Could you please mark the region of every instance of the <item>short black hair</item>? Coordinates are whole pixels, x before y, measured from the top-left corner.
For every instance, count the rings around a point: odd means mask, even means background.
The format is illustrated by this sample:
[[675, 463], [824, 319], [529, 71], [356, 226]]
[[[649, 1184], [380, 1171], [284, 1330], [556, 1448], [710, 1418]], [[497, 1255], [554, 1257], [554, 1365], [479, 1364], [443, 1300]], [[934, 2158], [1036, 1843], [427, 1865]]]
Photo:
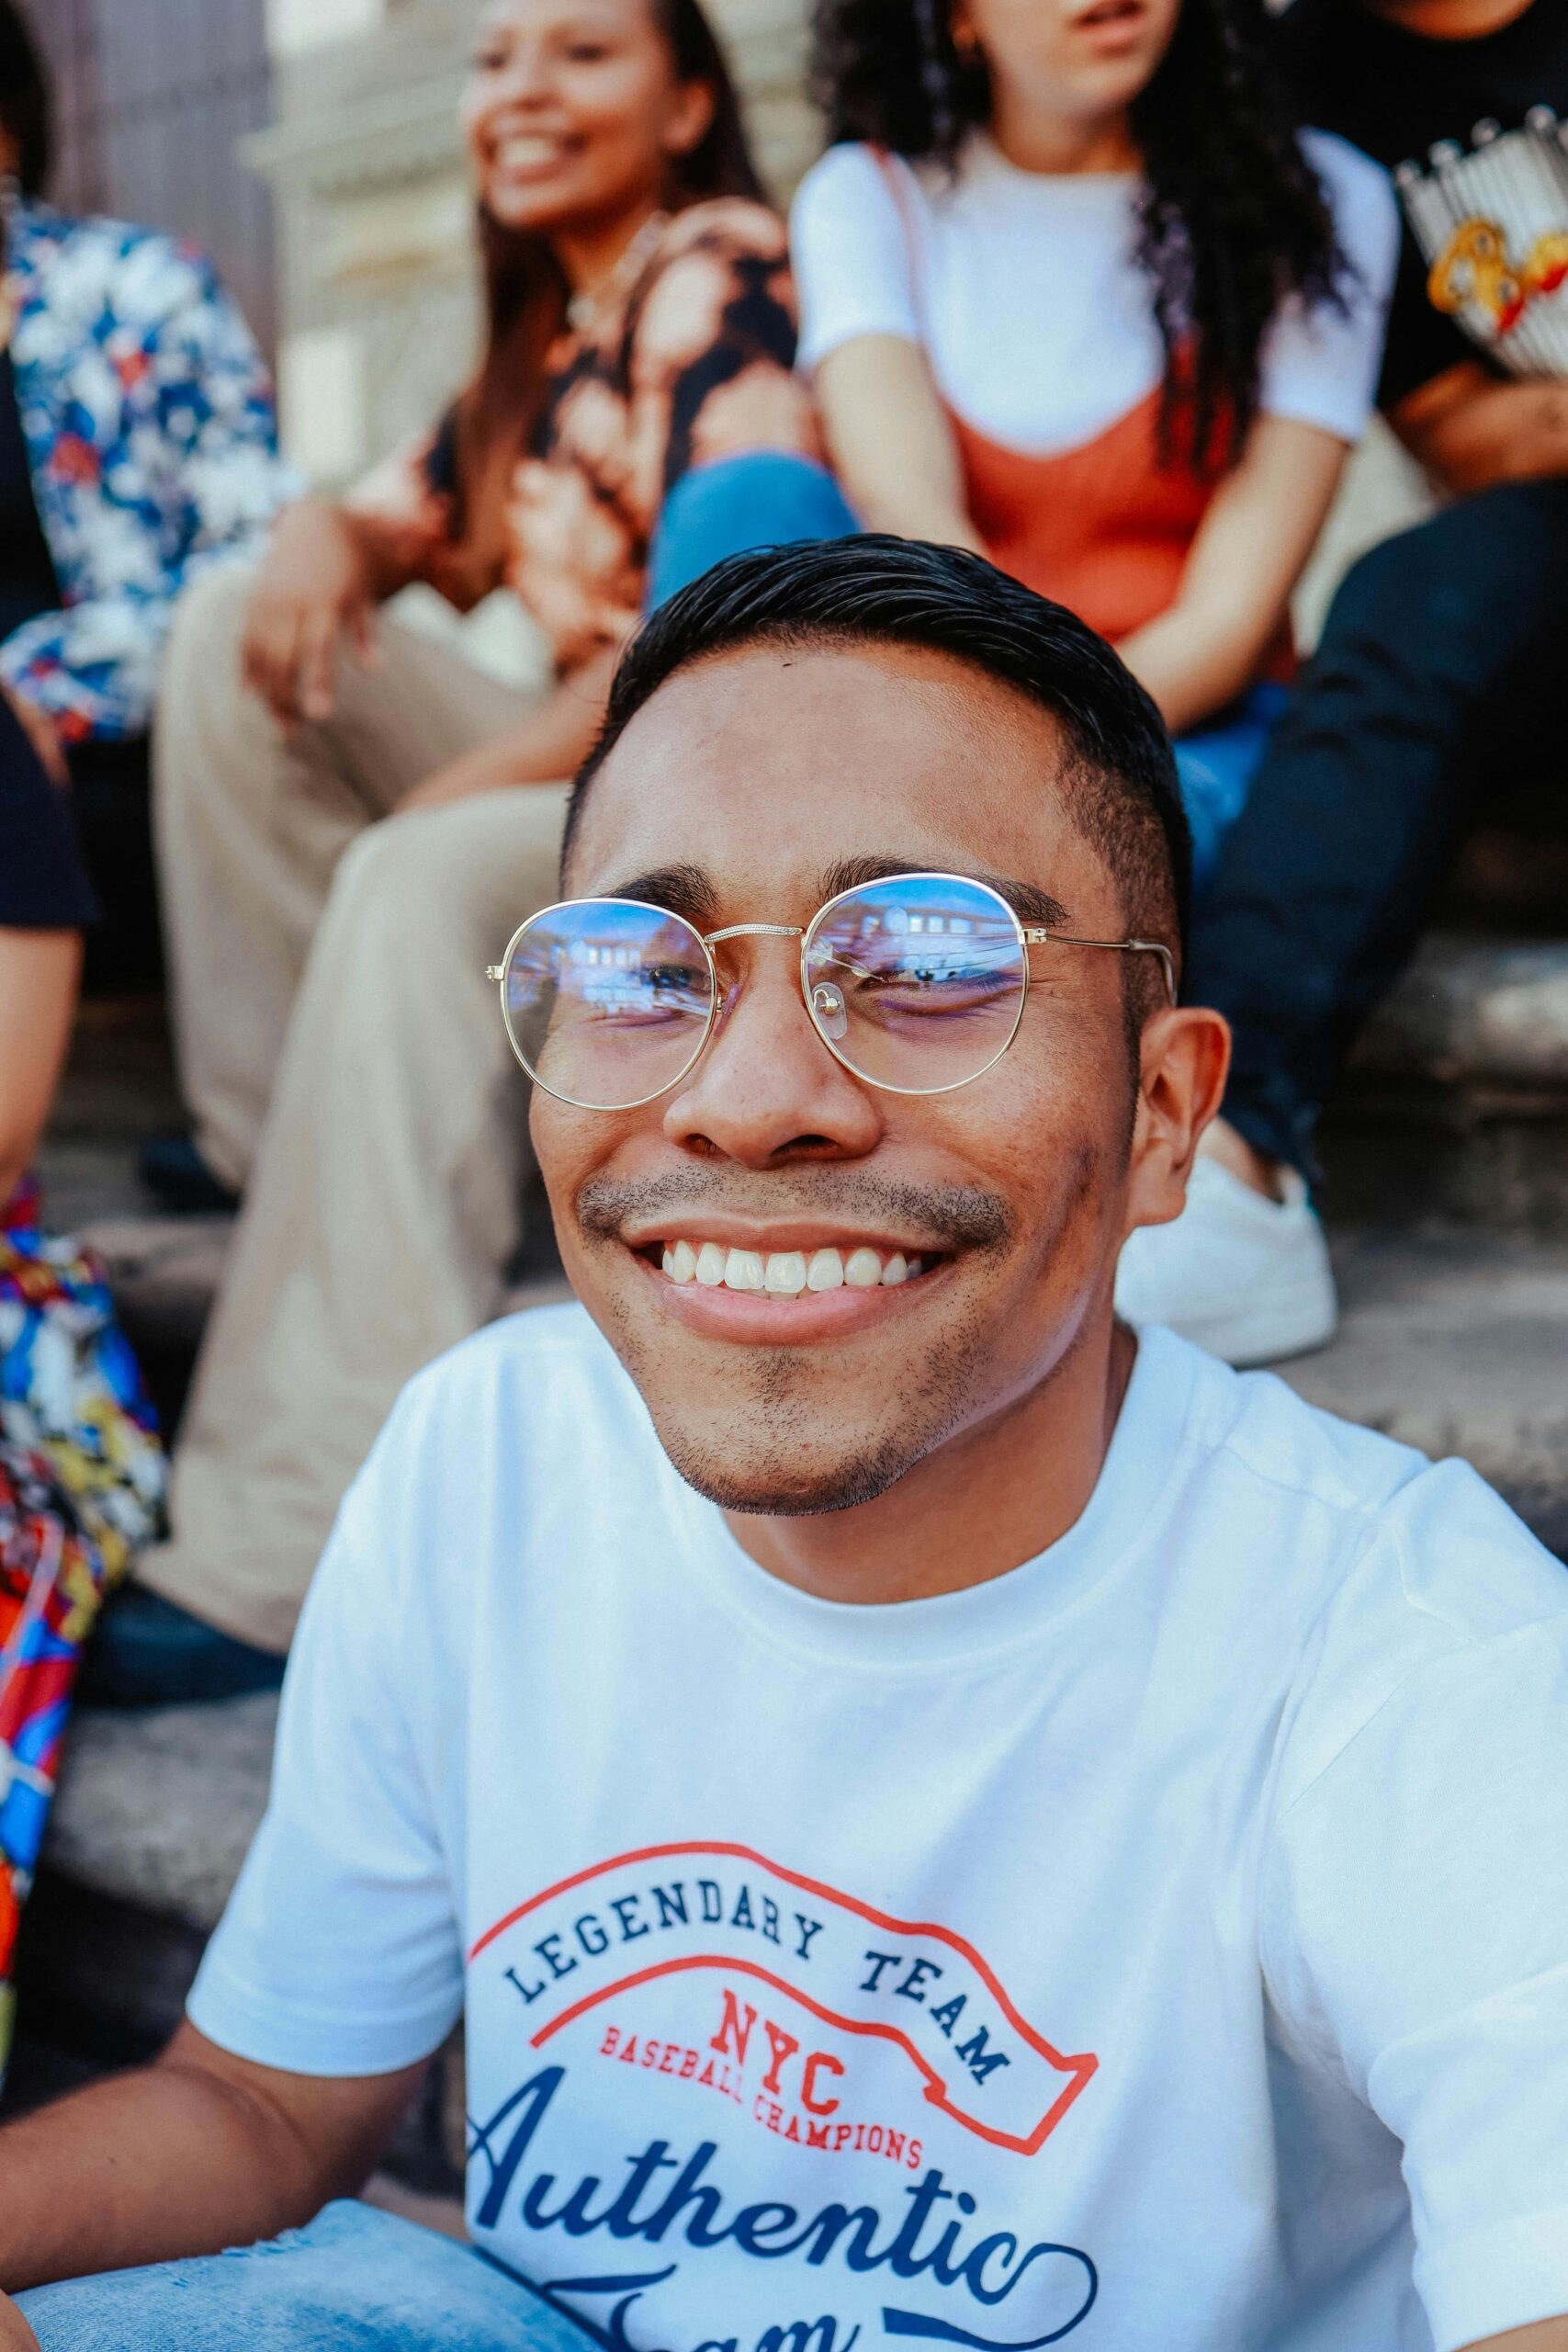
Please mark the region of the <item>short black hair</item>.
[[1067, 608], [1045, 599], [973, 552], [877, 533], [752, 550], [723, 560], [660, 606], [630, 641], [615, 671], [599, 738], [577, 774], [568, 809], [562, 852], [564, 875], [592, 781], [636, 714], [676, 672], [722, 651], [756, 642], [802, 649], [884, 642], [922, 646], [948, 654], [1017, 688], [1056, 718], [1066, 745], [1065, 783], [1077, 821], [1116, 880], [1130, 933], [1166, 941], [1186, 958], [1192, 854], [1170, 740], [1157, 707], [1106, 641]]
[[0, 0], [0, 123], [17, 149], [17, 176], [26, 196], [39, 196], [46, 184], [51, 162], [52, 131], [49, 85], [37, 45], [16, 0]]

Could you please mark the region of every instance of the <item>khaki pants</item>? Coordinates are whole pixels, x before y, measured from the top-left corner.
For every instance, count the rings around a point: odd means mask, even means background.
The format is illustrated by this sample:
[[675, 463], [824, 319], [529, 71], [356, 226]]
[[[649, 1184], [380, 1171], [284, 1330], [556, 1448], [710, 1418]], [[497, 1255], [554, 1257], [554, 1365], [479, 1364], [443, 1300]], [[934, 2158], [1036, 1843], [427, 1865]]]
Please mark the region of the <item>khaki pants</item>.
[[230, 570], [200, 582], [179, 607], [164, 673], [156, 750], [156, 815], [180, 1073], [203, 1154], [246, 1194], [230, 1267], [204, 1342], [173, 1469], [170, 1542], [143, 1555], [137, 1572], [148, 1585], [241, 1639], [284, 1650], [340, 1498], [408, 1376], [495, 1313], [516, 1244], [526, 1151], [526, 1090], [484, 974], [525, 913], [555, 898], [565, 788], [527, 786], [378, 822], [430, 771], [517, 720], [528, 702], [446, 649], [387, 621], [377, 671], [343, 661], [334, 716], [288, 743], [238, 678], [238, 639], [251, 575]]

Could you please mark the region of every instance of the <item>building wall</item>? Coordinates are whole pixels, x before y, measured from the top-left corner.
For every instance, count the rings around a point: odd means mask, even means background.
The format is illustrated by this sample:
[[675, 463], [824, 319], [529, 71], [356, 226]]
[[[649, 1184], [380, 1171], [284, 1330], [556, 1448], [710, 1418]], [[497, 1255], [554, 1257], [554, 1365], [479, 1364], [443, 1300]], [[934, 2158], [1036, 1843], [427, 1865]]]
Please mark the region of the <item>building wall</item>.
[[241, 136], [270, 120], [273, 74], [266, 37], [265, 0], [30, 0], [30, 20], [51, 71], [57, 134], [57, 163], [51, 194], [67, 209], [105, 211], [190, 236], [210, 251], [269, 352], [276, 328], [276, 277], [269, 191], [236, 153]]

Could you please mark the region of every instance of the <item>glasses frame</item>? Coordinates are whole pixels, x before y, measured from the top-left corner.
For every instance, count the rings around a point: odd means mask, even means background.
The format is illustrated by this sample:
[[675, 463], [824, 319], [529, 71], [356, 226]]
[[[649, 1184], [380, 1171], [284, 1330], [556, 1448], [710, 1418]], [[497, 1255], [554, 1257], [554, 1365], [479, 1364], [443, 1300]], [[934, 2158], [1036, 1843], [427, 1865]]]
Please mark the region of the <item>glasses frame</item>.
[[[720, 1014], [728, 1005], [713, 951], [718, 944], [741, 936], [799, 939], [799, 984], [807, 1018], [824, 1047], [858, 1082], [904, 1097], [928, 1097], [955, 1091], [985, 1076], [1011, 1046], [1021, 1024], [1032, 979], [1029, 951], [1033, 946], [1068, 944], [1125, 954], [1149, 954], [1159, 959], [1170, 1005], [1179, 1001], [1174, 959], [1165, 944], [1136, 939], [1103, 940], [1024, 923], [1001, 892], [976, 878], [940, 870], [922, 870], [855, 884], [827, 900], [805, 927], [756, 922], [728, 925], [705, 935], [671, 910], [630, 898], [591, 897], [555, 901], [526, 918], [511, 935], [502, 963], [485, 967], [485, 978], [499, 985], [503, 1023], [514, 1055], [533, 1082], [570, 1107], [617, 1114], [643, 1107], [672, 1091], [688, 1078], [710, 1043]], [[1007, 1038], [980, 1068], [964, 1078], [929, 1088], [901, 1087], [864, 1075], [824, 1033], [812, 1009], [808, 966], [809, 951], [821, 926], [843, 902], [883, 882], [958, 883], [991, 899], [1013, 928], [1022, 959], [1022, 983], [1016, 1015]], [[671, 1080], [632, 1102], [612, 1107], [581, 1103], [550, 1086], [527, 1062], [513, 1029], [506, 992], [506, 979], [517, 944], [527, 929], [558, 911], [593, 903], [627, 907], [684, 923], [704, 949], [710, 978], [710, 1003], [703, 1032], [687, 1061]]]

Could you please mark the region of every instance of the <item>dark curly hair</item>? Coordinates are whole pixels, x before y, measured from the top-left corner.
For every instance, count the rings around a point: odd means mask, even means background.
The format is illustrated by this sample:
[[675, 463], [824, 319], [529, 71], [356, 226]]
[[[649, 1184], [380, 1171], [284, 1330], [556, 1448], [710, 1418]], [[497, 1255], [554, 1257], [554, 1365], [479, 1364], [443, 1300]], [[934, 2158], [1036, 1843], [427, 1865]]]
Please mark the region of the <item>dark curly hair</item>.
[[35, 41], [22, 11], [10, 0], [0, 0], [0, 126], [14, 143], [17, 152], [16, 173], [24, 195], [39, 196], [48, 177], [51, 157], [51, 123], [48, 79]]
[[[1266, 48], [1262, 0], [1184, 0], [1168, 51], [1130, 112], [1145, 174], [1137, 257], [1147, 279], [1167, 359], [1159, 430], [1167, 461], [1179, 454], [1212, 472], [1233, 461], [1257, 413], [1260, 345], [1279, 301], [1290, 292], [1342, 306], [1350, 266], [1338, 246], [1325, 193], [1300, 144], [1297, 121]], [[811, 80], [834, 141], [858, 140], [952, 168], [966, 134], [990, 118], [989, 79], [983, 59], [954, 45], [947, 0], [816, 0]]]

